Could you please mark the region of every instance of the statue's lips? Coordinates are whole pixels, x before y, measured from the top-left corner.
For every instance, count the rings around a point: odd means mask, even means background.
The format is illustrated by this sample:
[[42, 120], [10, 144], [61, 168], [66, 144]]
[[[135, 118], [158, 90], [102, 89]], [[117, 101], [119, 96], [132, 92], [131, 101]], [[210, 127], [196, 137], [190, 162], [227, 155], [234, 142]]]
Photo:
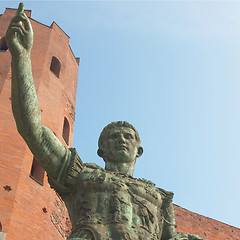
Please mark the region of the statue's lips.
[[118, 150], [128, 150], [128, 147], [124, 145], [120, 146], [119, 145]]

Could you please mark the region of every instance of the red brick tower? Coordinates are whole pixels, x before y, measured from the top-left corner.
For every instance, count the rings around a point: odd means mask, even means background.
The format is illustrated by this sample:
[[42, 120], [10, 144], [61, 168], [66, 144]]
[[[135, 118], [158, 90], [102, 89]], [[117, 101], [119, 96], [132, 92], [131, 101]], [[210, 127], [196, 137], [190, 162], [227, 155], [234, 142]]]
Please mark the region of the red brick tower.
[[[16, 128], [11, 109], [11, 72], [10, 67], [11, 57], [6, 45], [6, 42], [4, 37], [11, 18], [15, 15], [16, 9], [6, 9], [4, 14], [0, 15], [0, 124], [0, 235], [0, 239], [13, 240], [47, 240], [65, 239], [68, 224], [67, 213], [63, 204], [56, 194], [49, 186], [45, 173], [36, 161], [25, 143], [18, 133]], [[32, 56], [33, 75], [35, 84], [37, 91], [42, 117], [42, 122], [52, 130], [65, 146], [71, 146], [72, 144], [78, 71], [79, 59], [75, 58], [69, 45], [69, 38], [63, 30], [54, 22], [49, 27], [30, 18], [33, 27], [34, 35], [34, 43], [31, 56]], [[25, 12], [29, 18], [32, 12], [27, 10]]]

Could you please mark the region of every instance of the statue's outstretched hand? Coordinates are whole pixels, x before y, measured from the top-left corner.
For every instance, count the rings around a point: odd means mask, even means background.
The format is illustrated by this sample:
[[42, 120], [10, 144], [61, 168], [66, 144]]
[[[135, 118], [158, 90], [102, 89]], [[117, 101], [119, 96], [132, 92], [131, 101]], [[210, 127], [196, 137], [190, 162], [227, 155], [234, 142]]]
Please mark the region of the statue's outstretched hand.
[[33, 33], [31, 24], [29, 20], [24, 12], [24, 7], [23, 3], [20, 3], [15, 16], [12, 18], [9, 26], [6, 33], [6, 39], [8, 47], [12, 55], [12, 56], [16, 56], [24, 54], [30, 54], [33, 42]]
[[176, 235], [170, 239], [167, 240], [202, 240], [204, 239], [198, 236], [199, 235], [188, 234], [188, 235], [181, 233], [177, 233], [177, 235]]

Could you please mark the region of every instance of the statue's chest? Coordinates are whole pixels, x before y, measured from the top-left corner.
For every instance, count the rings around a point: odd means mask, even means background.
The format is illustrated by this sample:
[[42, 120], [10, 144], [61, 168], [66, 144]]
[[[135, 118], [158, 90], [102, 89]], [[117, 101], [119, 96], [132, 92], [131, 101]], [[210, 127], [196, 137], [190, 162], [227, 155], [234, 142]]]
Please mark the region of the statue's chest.
[[96, 213], [98, 213], [103, 216], [115, 215], [116, 220], [119, 214], [128, 221], [132, 221], [134, 216], [150, 216], [157, 215], [162, 203], [161, 195], [153, 183], [146, 181], [125, 176], [126, 175], [117, 174], [99, 169], [85, 168], [79, 177], [78, 192], [81, 196], [77, 197], [81, 202], [80, 206], [87, 205], [87, 208], [92, 209]]
[[[106, 232], [115, 232], [117, 233], [123, 231], [133, 237], [128, 239], [160, 239], [162, 228], [162, 224], [163, 220], [161, 211], [162, 201], [162, 196], [158, 188], [155, 187], [154, 184], [149, 181], [141, 179], [137, 179], [106, 171], [100, 168], [89, 168], [85, 167], [79, 176], [78, 182], [75, 190], [72, 194], [68, 202], [68, 207], [74, 228], [78, 229], [78, 226], [86, 224], [89, 226], [102, 226], [107, 229]], [[116, 237], [112, 239], [121, 239]], [[139, 237], [134, 238], [135, 235]]]
[[158, 234], [161, 232], [161, 228], [159, 224], [162, 220], [160, 211], [162, 202], [161, 194], [158, 191], [154, 184], [149, 181], [131, 178], [126, 176], [109, 172], [102, 169], [85, 168], [81, 173], [74, 196], [74, 201], [71, 202], [71, 211], [76, 223], [101, 224], [107, 226], [111, 229], [115, 226], [124, 226], [132, 231], [138, 231], [138, 226], [149, 234]]
[[112, 195], [124, 193], [125, 195], [129, 195], [133, 197], [133, 198], [138, 196], [145, 199], [153, 204], [158, 206], [162, 203], [161, 195], [158, 190], [152, 182], [145, 180], [132, 178], [121, 174], [109, 172], [104, 170], [100, 168], [85, 168], [83, 172], [81, 173], [79, 181], [79, 187], [83, 189], [85, 193], [87, 192], [99, 193], [103, 192], [106, 194]]

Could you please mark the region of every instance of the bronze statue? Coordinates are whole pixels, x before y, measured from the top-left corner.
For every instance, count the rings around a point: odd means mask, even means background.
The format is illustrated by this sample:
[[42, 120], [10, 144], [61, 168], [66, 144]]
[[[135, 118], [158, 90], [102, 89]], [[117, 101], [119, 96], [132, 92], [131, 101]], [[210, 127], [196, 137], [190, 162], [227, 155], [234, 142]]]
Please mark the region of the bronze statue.
[[175, 232], [175, 220], [172, 202], [173, 194], [157, 187], [149, 180], [132, 178], [136, 159], [142, 155], [143, 150], [140, 144], [140, 138], [138, 133], [132, 125], [124, 121], [114, 122], [105, 127], [100, 136], [98, 154], [106, 162], [105, 170], [93, 163], [83, 163], [77, 153], [75, 149], [67, 149], [56, 137], [51, 130], [42, 124], [38, 102], [32, 75], [30, 54], [33, 42], [33, 31], [29, 20], [24, 12], [22, 3], [20, 3], [16, 15], [12, 19], [6, 34], [7, 44], [12, 56], [12, 107], [18, 131], [24, 139], [34, 155], [39, 161], [43, 168], [47, 171], [50, 184], [64, 201], [69, 213], [72, 225], [72, 230], [69, 239], [74, 240], [154, 240], [173, 240], [202, 239], [194, 235], [187, 235]]

